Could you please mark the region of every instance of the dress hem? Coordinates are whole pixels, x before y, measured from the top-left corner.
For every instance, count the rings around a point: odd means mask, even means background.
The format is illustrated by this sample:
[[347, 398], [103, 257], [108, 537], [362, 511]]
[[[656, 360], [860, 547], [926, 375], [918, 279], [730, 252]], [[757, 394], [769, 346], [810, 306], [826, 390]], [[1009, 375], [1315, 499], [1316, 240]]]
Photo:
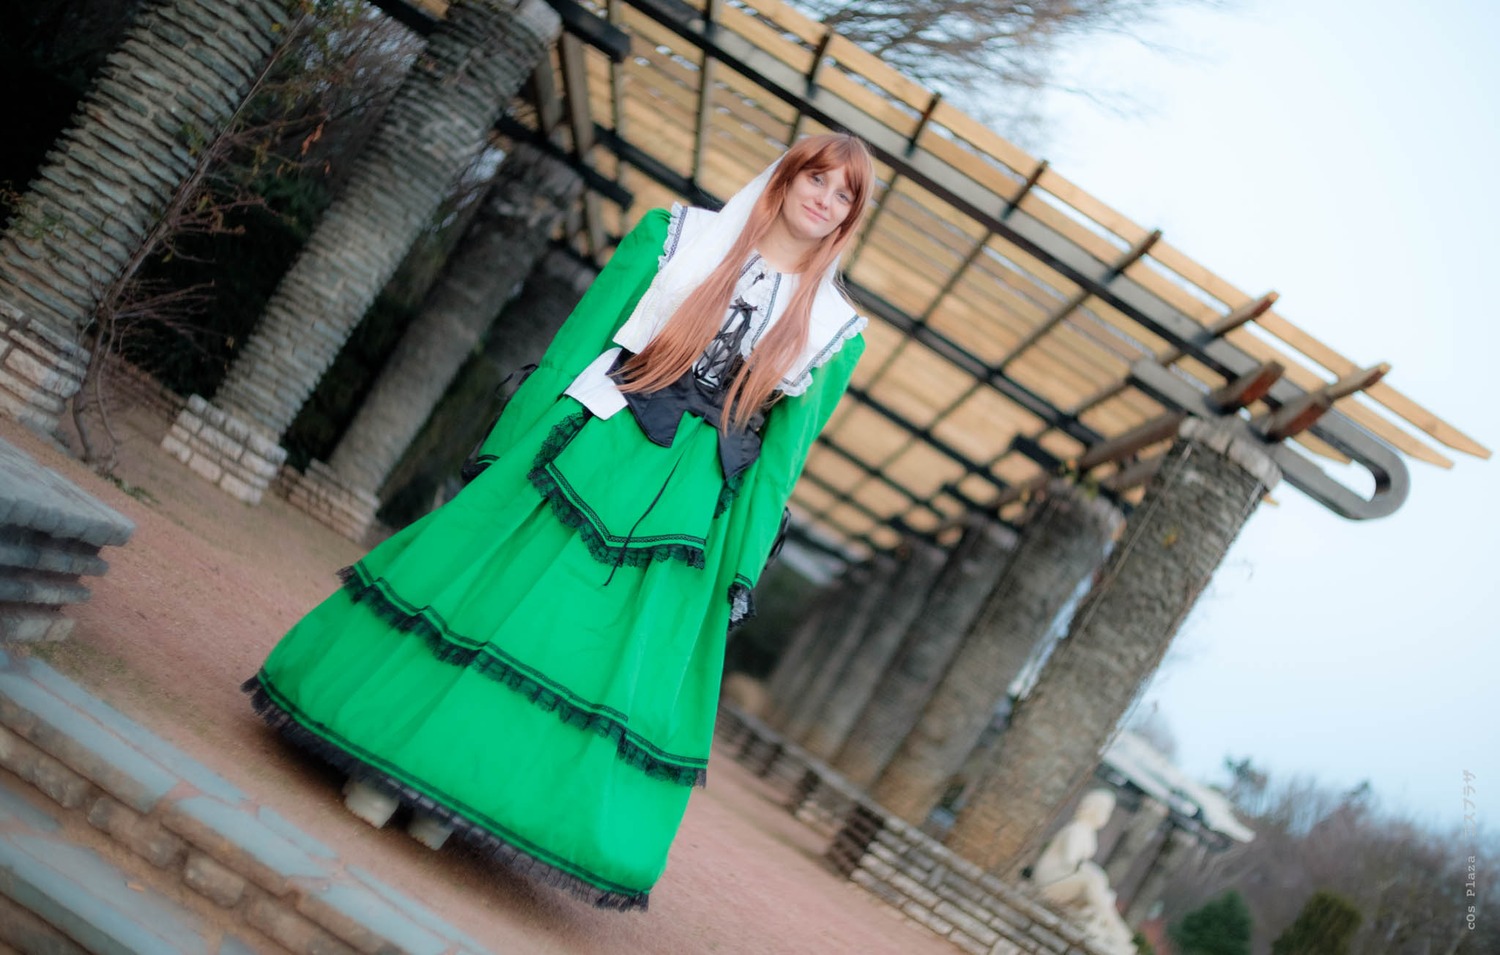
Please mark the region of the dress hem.
[[553, 865], [396, 776], [387, 768], [378, 766], [314, 730], [272, 697], [259, 673], [241, 685], [241, 690], [251, 695], [252, 706], [263, 720], [291, 743], [315, 755], [343, 773], [394, 798], [413, 811], [432, 816], [479, 853], [505, 866], [508, 870], [540, 884], [561, 890], [602, 909], [623, 911], [648, 909], [650, 892], [600, 887], [582, 876]]

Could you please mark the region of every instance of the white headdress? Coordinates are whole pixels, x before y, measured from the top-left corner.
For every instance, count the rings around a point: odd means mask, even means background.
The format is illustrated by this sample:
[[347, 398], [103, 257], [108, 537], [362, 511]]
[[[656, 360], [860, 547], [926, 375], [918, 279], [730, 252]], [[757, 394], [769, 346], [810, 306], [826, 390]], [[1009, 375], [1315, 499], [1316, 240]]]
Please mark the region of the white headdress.
[[[638, 354], [661, 330], [694, 289], [703, 283], [731, 250], [780, 163], [780, 157], [732, 196], [718, 213], [673, 206], [673, 225], [656, 275], [629, 318], [613, 338], [616, 343]], [[809, 384], [811, 370], [827, 361], [845, 341], [861, 331], [867, 322], [855, 314], [833, 282], [838, 269], [837, 261], [819, 278], [820, 286], [813, 305], [806, 348], [783, 378], [781, 390], [790, 395], [801, 394]], [[770, 317], [772, 323], [779, 319], [791, 294], [778, 297]], [[791, 276], [793, 291], [800, 276]], [[680, 230], [675, 243], [670, 238]]]

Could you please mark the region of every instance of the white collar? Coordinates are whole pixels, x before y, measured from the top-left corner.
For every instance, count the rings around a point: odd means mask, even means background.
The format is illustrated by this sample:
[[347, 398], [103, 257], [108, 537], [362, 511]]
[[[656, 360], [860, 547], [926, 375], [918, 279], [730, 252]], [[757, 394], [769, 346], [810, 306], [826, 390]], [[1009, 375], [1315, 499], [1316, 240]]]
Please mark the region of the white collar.
[[[723, 244], [725, 223], [716, 221], [722, 213], [674, 204], [657, 274], [626, 324], [614, 336], [615, 343], [639, 353], [655, 336], [687, 293], [699, 284], [727, 253], [727, 247], [713, 257], [716, 247]], [[850, 339], [863, 330], [868, 321], [856, 313], [832, 281], [832, 270], [822, 281], [812, 307], [807, 344], [781, 382], [780, 390], [788, 396], [802, 394], [810, 384], [812, 370], [827, 362]], [[772, 299], [768, 327], [780, 318], [802, 276], [792, 273], [779, 273], [786, 287]]]

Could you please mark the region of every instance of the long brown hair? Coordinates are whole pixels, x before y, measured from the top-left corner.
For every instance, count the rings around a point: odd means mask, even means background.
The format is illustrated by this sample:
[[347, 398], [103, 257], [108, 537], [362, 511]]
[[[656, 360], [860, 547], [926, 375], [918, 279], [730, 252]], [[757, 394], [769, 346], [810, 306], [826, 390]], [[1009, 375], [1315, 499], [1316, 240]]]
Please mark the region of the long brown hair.
[[804, 138], [788, 150], [749, 215], [747, 223], [723, 260], [685, 300], [651, 342], [622, 366], [622, 392], [648, 392], [661, 389], [687, 372], [720, 330], [743, 265], [780, 213], [788, 187], [803, 172], [815, 174], [842, 167], [852, 199], [849, 215], [805, 257], [801, 265], [797, 287], [782, 316], [755, 348], [728, 386], [724, 427], [743, 427], [768, 398], [806, 346], [813, 303], [824, 275], [851, 239], [863, 218], [875, 172], [866, 144], [849, 134], [824, 134]]

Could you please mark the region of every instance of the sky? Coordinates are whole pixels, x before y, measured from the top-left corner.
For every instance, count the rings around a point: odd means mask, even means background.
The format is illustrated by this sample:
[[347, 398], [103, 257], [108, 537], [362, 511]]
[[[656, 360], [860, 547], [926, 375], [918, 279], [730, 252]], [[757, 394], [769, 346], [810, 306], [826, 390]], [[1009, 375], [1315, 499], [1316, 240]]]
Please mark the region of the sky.
[[[1500, 186], [1495, 179], [1500, 140], [1500, 2], [1447, 0], [1421, 5], [1391, 0], [1237, 0], [1225, 11], [1177, 11], [1147, 33], [1155, 50], [1127, 40], [1087, 43], [1064, 61], [1063, 78], [1136, 104], [1122, 115], [1073, 94], [1049, 96], [1038, 151], [1062, 174], [1249, 293], [1280, 292], [1277, 312], [1361, 366], [1391, 362], [1387, 382], [1492, 450], [1500, 450], [1500, 392], [1492, 384], [1500, 343], [1500, 304], [1487, 277], [1500, 275]], [[1463, 824], [1463, 771], [1474, 772], [1480, 824], [1495, 833], [1500, 804], [1500, 463], [1452, 453], [1451, 471], [1411, 461], [1412, 495], [1396, 514], [1373, 522], [1347, 522], [1284, 483], [1246, 525], [1141, 701], [1171, 728], [1182, 768], [1204, 781], [1221, 780], [1224, 756], [1249, 757], [1275, 779], [1308, 775], [1333, 788], [1370, 780], [1383, 808], [1449, 831]]]

